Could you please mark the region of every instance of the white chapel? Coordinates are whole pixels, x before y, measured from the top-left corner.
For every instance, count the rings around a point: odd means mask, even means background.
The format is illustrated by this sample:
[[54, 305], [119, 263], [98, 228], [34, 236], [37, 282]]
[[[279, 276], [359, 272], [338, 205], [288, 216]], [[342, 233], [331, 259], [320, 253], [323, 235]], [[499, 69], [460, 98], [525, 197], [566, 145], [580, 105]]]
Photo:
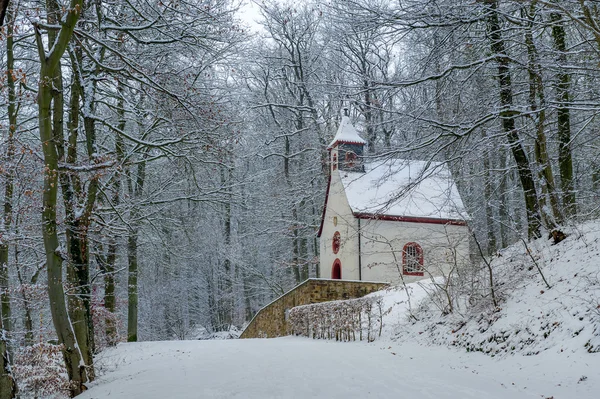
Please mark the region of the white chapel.
[[362, 154], [366, 142], [358, 134], [345, 110], [335, 137], [329, 145], [330, 174], [322, 220], [318, 235], [320, 239], [320, 259], [318, 273], [319, 278], [367, 281], [410, 282], [425, 278], [449, 274], [469, 261], [469, 234], [467, 224], [468, 217], [448, 167], [444, 163], [396, 159], [369, 159]]

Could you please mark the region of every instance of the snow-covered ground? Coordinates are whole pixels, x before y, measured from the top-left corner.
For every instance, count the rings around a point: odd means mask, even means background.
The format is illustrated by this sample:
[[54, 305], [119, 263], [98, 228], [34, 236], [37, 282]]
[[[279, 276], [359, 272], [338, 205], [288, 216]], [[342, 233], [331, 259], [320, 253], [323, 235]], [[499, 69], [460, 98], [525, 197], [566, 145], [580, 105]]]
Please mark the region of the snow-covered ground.
[[[528, 245], [518, 244], [503, 251], [491, 264], [497, 284], [498, 307], [491, 306], [489, 298], [483, 296], [472, 306], [457, 294], [454, 313], [444, 315], [426, 293], [431, 291], [435, 282], [428, 281], [373, 294], [383, 296], [386, 309], [392, 308], [385, 317], [382, 336], [373, 343], [324, 341], [298, 337], [271, 339], [150, 342], [121, 345], [100, 354], [96, 362], [100, 377], [81, 398], [142, 398], [146, 399], [187, 398], [422, 398], [483, 399], [491, 398], [600, 399], [600, 222], [591, 222], [569, 230], [569, 237], [557, 245], [542, 239]], [[544, 283], [538, 272], [539, 266], [551, 288]], [[415, 317], [408, 319], [409, 310]]]
[[80, 397], [87, 399], [121, 398], [125, 399], [208, 398], [410, 398], [460, 399], [511, 398], [597, 399], [600, 392], [600, 357], [590, 355], [587, 359], [565, 356], [559, 359], [552, 353], [531, 357], [515, 357], [499, 360], [477, 353], [467, 353], [441, 347], [426, 347], [414, 344], [392, 344], [380, 341], [369, 344], [363, 342], [341, 343], [294, 337], [272, 339], [233, 340], [217, 341], [180, 341], [122, 344], [116, 349], [105, 351], [98, 363], [103, 375], [94, 386]]

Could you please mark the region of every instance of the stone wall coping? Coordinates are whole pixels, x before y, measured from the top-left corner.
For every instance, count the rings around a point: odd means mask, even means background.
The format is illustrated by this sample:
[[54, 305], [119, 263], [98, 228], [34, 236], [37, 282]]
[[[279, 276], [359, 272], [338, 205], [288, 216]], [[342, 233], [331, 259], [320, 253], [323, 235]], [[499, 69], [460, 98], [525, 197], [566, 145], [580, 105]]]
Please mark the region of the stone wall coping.
[[358, 280], [330, 279], [324, 278], [309, 278], [286, 292], [273, 300], [262, 307], [255, 313], [253, 317], [243, 330], [241, 335], [243, 335], [246, 330], [261, 313], [265, 309], [286, 296], [290, 294], [296, 290], [300, 287], [308, 284], [315, 281], [324, 281], [336, 283], [350, 283], [373, 284], [389, 285], [391, 284], [388, 282], [366, 281]]
[[[378, 284], [382, 284], [389, 285], [392, 283], [388, 282], [379, 281], [357, 280], [339, 279], [317, 278], [309, 278], [302, 283], [299, 285], [301, 285], [309, 281], [321, 281], [342, 282], [359, 283]], [[294, 287], [290, 292], [291, 291], [297, 287]]]

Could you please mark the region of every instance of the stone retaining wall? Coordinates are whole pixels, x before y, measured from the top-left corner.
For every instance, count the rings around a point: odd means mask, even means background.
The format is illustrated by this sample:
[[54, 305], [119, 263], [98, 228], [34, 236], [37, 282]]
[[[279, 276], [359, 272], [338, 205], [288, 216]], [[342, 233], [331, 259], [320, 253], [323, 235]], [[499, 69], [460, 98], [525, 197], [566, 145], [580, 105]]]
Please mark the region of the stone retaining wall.
[[322, 279], [308, 279], [285, 294], [264, 307], [256, 314], [239, 338], [271, 338], [283, 336], [290, 334], [290, 329], [287, 322], [287, 313], [291, 308], [302, 305], [338, 300], [358, 298], [386, 287], [388, 283], [354, 281]]

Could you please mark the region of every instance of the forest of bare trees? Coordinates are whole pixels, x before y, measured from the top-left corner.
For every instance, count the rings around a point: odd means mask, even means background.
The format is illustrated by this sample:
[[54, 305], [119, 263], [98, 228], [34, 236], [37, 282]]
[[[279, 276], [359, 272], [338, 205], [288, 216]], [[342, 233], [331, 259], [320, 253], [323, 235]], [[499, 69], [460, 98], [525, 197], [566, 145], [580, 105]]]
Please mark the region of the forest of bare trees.
[[[555, 234], [574, 222], [600, 217], [600, 43], [600, 3], [582, 0], [410, 0], [256, 1], [256, 24], [247, 27], [239, 17], [248, 7], [233, 0], [104, 1], [100, 0], [3, 0], [0, 37], [0, 305], [0, 399], [14, 398], [18, 390], [66, 389], [76, 397], [94, 377], [94, 354], [121, 341], [188, 339], [241, 328], [261, 306], [315, 273], [319, 257], [317, 236], [329, 170], [326, 147], [335, 133], [343, 105], [350, 105], [352, 121], [368, 143], [367, 157], [393, 157], [448, 162], [470, 215], [473, 235], [488, 256], [514, 242]], [[63, 362], [70, 382], [40, 386], [27, 370], [39, 366], [32, 347], [52, 362]]]

